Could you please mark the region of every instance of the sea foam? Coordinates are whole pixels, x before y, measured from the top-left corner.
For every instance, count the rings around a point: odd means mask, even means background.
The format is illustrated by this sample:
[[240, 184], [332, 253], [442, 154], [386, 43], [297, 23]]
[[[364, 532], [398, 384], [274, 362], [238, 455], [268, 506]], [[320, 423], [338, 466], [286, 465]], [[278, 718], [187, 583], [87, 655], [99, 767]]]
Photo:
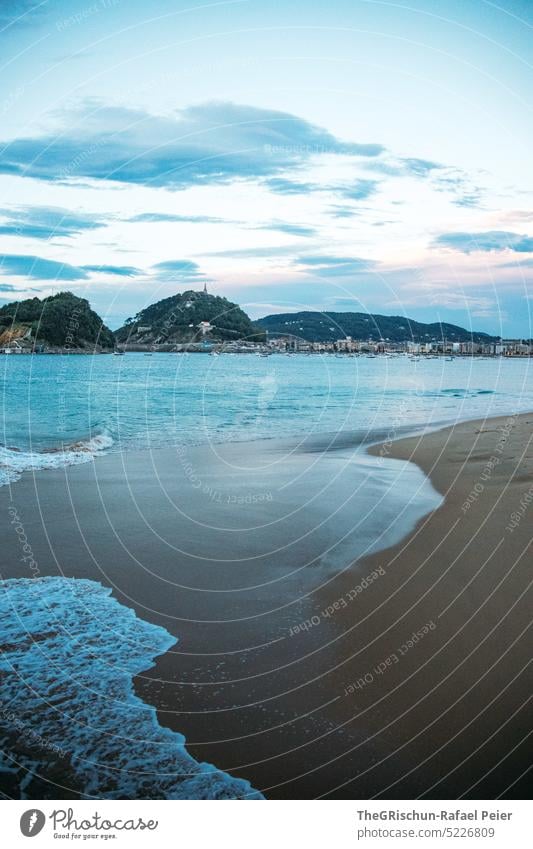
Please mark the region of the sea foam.
[[114, 439], [105, 434], [100, 434], [83, 441], [79, 441], [59, 449], [53, 449], [41, 452], [29, 451], [20, 451], [16, 449], [0, 446], [0, 486], [17, 481], [23, 472], [34, 470], [63, 468], [67, 466], [90, 462], [100, 453], [111, 447]]
[[236, 779], [206, 763], [199, 763], [186, 752], [184, 736], [159, 725], [155, 709], [134, 695], [132, 677], [152, 666], [154, 657], [167, 651], [177, 641], [166, 630], [138, 618], [133, 611], [113, 599], [110, 589], [90, 580], [47, 577], [30, 579], [11, 579], [0, 582], [1, 699], [0, 720], [3, 756], [0, 765], [3, 786], [21, 798], [64, 798], [67, 792], [96, 798], [213, 799], [236, 799], [263, 798], [246, 780]]

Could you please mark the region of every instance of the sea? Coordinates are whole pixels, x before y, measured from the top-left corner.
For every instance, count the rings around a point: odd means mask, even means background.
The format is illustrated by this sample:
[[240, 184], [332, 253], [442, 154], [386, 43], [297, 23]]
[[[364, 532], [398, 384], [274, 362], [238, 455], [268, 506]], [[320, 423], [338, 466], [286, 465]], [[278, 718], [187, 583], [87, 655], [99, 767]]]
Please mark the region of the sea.
[[426, 358], [280, 354], [265, 357], [240, 354], [199, 354], [129, 353], [123, 356], [103, 355], [13, 355], [0, 358], [2, 389], [2, 432], [0, 436], [0, 485], [15, 481], [22, 472], [88, 462], [103, 452], [155, 449], [171, 445], [294, 437], [344, 432], [364, 432], [370, 442], [374, 431], [379, 439], [385, 429], [391, 438], [397, 433], [486, 416], [501, 415], [533, 409], [533, 363], [528, 359]]

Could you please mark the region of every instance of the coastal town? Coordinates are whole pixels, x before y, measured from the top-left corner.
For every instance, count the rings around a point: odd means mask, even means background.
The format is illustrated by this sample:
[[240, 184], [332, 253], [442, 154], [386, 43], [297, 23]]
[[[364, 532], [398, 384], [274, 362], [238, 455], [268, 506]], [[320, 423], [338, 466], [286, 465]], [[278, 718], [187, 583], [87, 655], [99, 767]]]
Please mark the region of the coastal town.
[[[245, 339], [222, 341], [211, 338], [211, 324], [202, 321], [197, 336], [193, 341], [182, 343], [172, 343], [165, 340], [151, 342], [133, 341], [118, 344], [112, 349], [97, 345], [82, 348], [69, 345], [57, 346], [36, 344], [29, 333], [15, 338], [9, 338], [7, 333], [0, 341], [0, 354], [53, 354], [78, 353], [83, 354], [168, 353], [200, 353], [213, 355], [230, 354], [255, 354], [268, 357], [273, 354], [298, 355], [332, 355], [340, 357], [351, 356], [382, 357], [407, 356], [411, 358], [426, 359], [465, 357], [488, 358], [525, 358], [533, 356], [533, 341], [514, 338], [485, 343], [471, 341], [455, 342], [444, 340], [432, 340], [424, 343], [408, 340], [397, 342], [384, 339], [353, 339], [349, 336], [330, 342], [314, 342], [289, 335], [271, 336], [267, 333], [264, 342], [249, 341]], [[147, 333], [152, 329], [147, 326], [140, 328]]]
[[464, 342], [453, 342], [445, 340], [434, 340], [423, 343], [406, 340], [399, 343], [384, 339], [376, 340], [372, 339], [360, 340], [347, 337], [331, 342], [311, 342], [289, 337], [268, 339], [267, 345], [271, 351], [278, 352], [313, 353], [386, 356], [405, 355], [422, 357], [457, 356], [498, 357], [528, 357], [533, 355], [533, 342], [519, 339], [504, 339], [492, 343]]

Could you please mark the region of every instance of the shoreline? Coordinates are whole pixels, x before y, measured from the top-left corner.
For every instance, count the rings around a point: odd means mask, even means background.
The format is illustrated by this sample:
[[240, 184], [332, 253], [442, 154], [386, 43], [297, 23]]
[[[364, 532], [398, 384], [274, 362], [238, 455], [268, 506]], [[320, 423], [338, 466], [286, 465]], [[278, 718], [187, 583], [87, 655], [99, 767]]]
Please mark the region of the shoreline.
[[[454, 558], [448, 557], [442, 546], [457, 529], [455, 518], [459, 493], [467, 493], [464, 514], [484, 528], [484, 511], [503, 513], [499, 495], [502, 473], [507, 478], [515, 442], [523, 443], [522, 427], [533, 426], [533, 412], [480, 419], [471, 419], [421, 435], [394, 439], [386, 457], [417, 464], [444, 498], [442, 504], [425, 515], [399, 543], [353, 562], [340, 583], [345, 595], [323, 592], [321, 616], [296, 625], [295, 636], [308, 638], [312, 630], [337, 620], [323, 651], [335, 646], [327, 675], [344, 682], [332, 701], [326, 701], [333, 688], [325, 686], [323, 703], [330, 706], [328, 721], [320, 726], [310, 748], [306, 742], [285, 750], [284, 761], [294, 754], [300, 770], [271, 784], [257, 783], [254, 775], [272, 776], [270, 747], [258, 746], [264, 757], [235, 769], [244, 761], [232, 760], [227, 768], [234, 774], [246, 776], [269, 798], [299, 798], [297, 787], [306, 786], [303, 797], [352, 798], [523, 798], [527, 793], [529, 705], [533, 680], [528, 671], [527, 631], [530, 625], [531, 584], [527, 564], [527, 550], [532, 541], [525, 521], [511, 542], [511, 568], [495, 561], [492, 535], [486, 535], [483, 565], [493, 569], [477, 605], [472, 590], [484, 580], [479, 568], [458, 577], [450, 574], [450, 564], [459, 568], [462, 560], [477, 559], [481, 554], [468, 548], [469, 528], [453, 540]], [[364, 625], [397, 595], [409, 593], [409, 582], [418, 580], [424, 591], [407, 606], [392, 602], [392, 624], [365, 636], [364, 648], [337, 650], [360, 624]], [[475, 490], [478, 518], [468, 497], [478, 475], [485, 475], [487, 448], [498, 450], [500, 462], [491, 466], [491, 489]], [[511, 506], [518, 506], [525, 482], [533, 497], [533, 463], [529, 455], [529, 473], [513, 481], [519, 492], [505, 490]], [[467, 464], [457, 473], [445, 452], [473, 438], [473, 446], [466, 449]], [[194, 755], [213, 750], [212, 743], [195, 743], [192, 732], [202, 728], [201, 721], [181, 725]], [[440, 583], [447, 602], [423, 612], [425, 601]], [[484, 629], [474, 618], [483, 607], [498, 619], [493, 627]], [[299, 722], [315, 712], [303, 695], [296, 695]], [[352, 739], [332, 757], [331, 738], [340, 733]], [[354, 626], [352, 600], [365, 601], [361, 618]], [[355, 679], [338, 672], [343, 666], [350, 667], [355, 659], [358, 675]], [[379, 593], [382, 574], [392, 578], [387, 593]], [[383, 442], [367, 446], [368, 454], [379, 457]], [[533, 427], [528, 428], [523, 454], [531, 450]], [[311, 645], [311, 682], [318, 684], [312, 660], [318, 649]], [[175, 727], [162, 703], [158, 718]], [[502, 613], [497, 591], [508, 591]], [[216, 745], [214, 751], [227, 756], [228, 743]], [[514, 533], [519, 528], [502, 523], [505, 513], [497, 525]], [[355, 756], [353, 772], [341, 765]], [[345, 703], [356, 696], [355, 714]], [[494, 662], [488, 664], [475, 656], [478, 652]], [[434, 534], [434, 522], [443, 530], [437, 539]], [[517, 608], [515, 621], [509, 621], [508, 612]], [[413, 605], [420, 608], [415, 619], [410, 615]], [[164, 657], [158, 672], [168, 671]], [[144, 682], [144, 692], [149, 696], [153, 689]], [[418, 573], [431, 566], [430, 577]], [[360, 720], [364, 733], [352, 726]], [[364, 650], [365, 664], [356, 660]], [[511, 747], [508, 740], [513, 734], [517, 741]], [[513, 583], [504, 585], [514, 570]], [[347, 582], [352, 569], [358, 576]], [[457, 610], [445, 620], [454, 604]], [[386, 712], [388, 698], [394, 706]], [[443, 699], [443, 684], [449, 689]], [[441, 662], [446, 674], [437, 670]]]
[[[296, 445], [305, 445], [307, 450], [319, 451], [321, 446], [326, 449], [343, 445], [356, 449], [360, 446], [378, 444], [385, 437], [389, 438], [390, 430], [375, 428], [371, 430], [361, 428], [357, 430], [328, 431], [311, 434], [304, 432], [282, 436], [264, 435], [258, 439], [235, 439], [235, 433], [230, 433], [228, 438], [211, 439], [205, 438], [201, 441], [171, 442], [153, 447], [123, 446], [112, 438], [106, 430], [76, 438], [71, 441], [35, 449], [30, 446], [25, 447], [0, 444], [0, 487], [13, 485], [25, 474], [33, 474], [54, 469], [65, 469], [79, 464], [92, 462], [104, 457], [130, 453], [179, 452], [214, 448], [215, 452], [227, 446], [244, 449], [267, 443], [289, 449]], [[395, 434], [412, 435], [426, 433], [446, 425], [446, 420], [431, 424], [403, 425], [394, 429]]]
[[[177, 648], [158, 658], [154, 668], [135, 678], [136, 695], [157, 709], [159, 723], [184, 735], [190, 755], [249, 782], [269, 798], [360, 797], [412, 798], [418, 791], [450, 799], [474, 777], [457, 764], [468, 754], [456, 709], [446, 701], [461, 698], [473, 740], [493, 758], [501, 742], [495, 720], [517, 737], [517, 750], [503, 772], [518, 779], [525, 755], [517, 733], [526, 723], [518, 699], [524, 695], [524, 677], [517, 667], [525, 655], [519, 628], [526, 622], [523, 606], [524, 556], [519, 557], [509, 585], [503, 558], [488, 557], [495, 544], [484, 523], [519, 444], [530, 450], [524, 429], [533, 424], [533, 413], [512, 417], [513, 424], [481, 493], [455, 524], [457, 514], [499, 442], [498, 419], [476, 420], [391, 442], [383, 464], [371, 464], [365, 487], [352, 502], [353, 445], [341, 443], [328, 452], [319, 442], [290, 455], [291, 475], [315, 475], [293, 491], [283, 487], [273, 441], [242, 451], [243, 443], [226, 443], [218, 460], [213, 454], [199, 472], [210, 489], [194, 511], [190, 481], [175, 467], [169, 470], [164, 449], [147, 460], [128, 454], [99, 456], [98, 463], [25, 476], [13, 490], [32, 557], [41, 574], [91, 578], [113, 588], [113, 596], [148, 621], [161, 625], [180, 639]], [[427, 476], [447, 499], [387, 547], [353, 561], [355, 534], [339, 551], [338, 563], [328, 566], [318, 554], [339, 539], [340, 524], [321, 527], [325, 505], [331, 517], [336, 503], [347, 520], [366, 503], [368, 488], [375, 484], [401, 500], [389, 506], [391, 521], [402, 514], [399, 506], [407, 491], [415, 493]], [[486, 717], [486, 701], [500, 693], [488, 719], [493, 738], [485, 742], [467, 691], [473, 668], [483, 670], [491, 658], [497, 664], [474, 689]], [[498, 645], [476, 619], [476, 598], [492, 616], [519, 605], [500, 630], [507, 665], [503, 673], [496, 655]], [[484, 775], [472, 753], [468, 766], [478, 769], [473, 798], [491, 798], [495, 785], [504, 790], [501, 768]], [[9, 529], [2, 577], [29, 577]], [[499, 546], [518, 552], [528, 534], [525, 517]], [[531, 457], [526, 476], [514, 481], [509, 503], [519, 504], [521, 490], [533, 484]], [[475, 553], [486, 558], [485, 569], [472, 562], [472, 522], [484, 529]], [[476, 666], [466, 658], [477, 637], [484, 638]], [[232, 499], [222, 512], [213, 495], [224, 490]], [[441, 746], [445, 770], [430, 753]], [[509, 517], [499, 504], [499, 532]], [[246, 503], [242, 484], [248, 479], [252, 499]], [[371, 514], [359, 518], [359, 533], [368, 525]], [[443, 665], [446, 695], [435, 663]], [[318, 498], [309, 501], [311, 478]], [[358, 470], [364, 469], [364, 455], [357, 454]], [[223, 531], [215, 525], [221, 517], [228, 521]], [[319, 624], [298, 627], [315, 616]], [[379, 457], [379, 443], [367, 449]], [[454, 765], [458, 773], [444, 775]]]

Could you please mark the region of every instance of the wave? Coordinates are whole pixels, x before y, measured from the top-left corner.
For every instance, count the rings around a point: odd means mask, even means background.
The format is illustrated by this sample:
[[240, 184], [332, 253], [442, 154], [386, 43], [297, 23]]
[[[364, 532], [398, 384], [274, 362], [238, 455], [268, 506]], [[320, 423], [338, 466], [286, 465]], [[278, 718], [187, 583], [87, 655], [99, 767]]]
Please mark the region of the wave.
[[25, 451], [10, 447], [0, 446], [0, 486], [19, 480], [23, 472], [32, 470], [53, 469], [89, 462], [101, 452], [113, 446], [113, 438], [106, 434], [94, 435], [86, 440], [78, 441], [69, 445], [44, 450], [40, 452]]
[[65, 798], [65, 793], [104, 799], [263, 799], [246, 780], [234, 778], [209, 764], [196, 762], [185, 749], [185, 737], [159, 725], [155, 709], [134, 695], [132, 677], [152, 667], [154, 658], [167, 651], [177, 641], [166, 630], [138, 618], [133, 611], [112, 598], [111, 590], [92, 580], [44, 577], [0, 581], [1, 660], [2, 680], [0, 720], [3, 756], [0, 760], [0, 772], [13, 798]]
[[450, 388], [441, 390], [440, 394], [442, 395], [465, 398], [472, 398], [480, 395], [495, 394], [495, 390], [485, 389], [472, 389], [467, 387], [465, 388]]

